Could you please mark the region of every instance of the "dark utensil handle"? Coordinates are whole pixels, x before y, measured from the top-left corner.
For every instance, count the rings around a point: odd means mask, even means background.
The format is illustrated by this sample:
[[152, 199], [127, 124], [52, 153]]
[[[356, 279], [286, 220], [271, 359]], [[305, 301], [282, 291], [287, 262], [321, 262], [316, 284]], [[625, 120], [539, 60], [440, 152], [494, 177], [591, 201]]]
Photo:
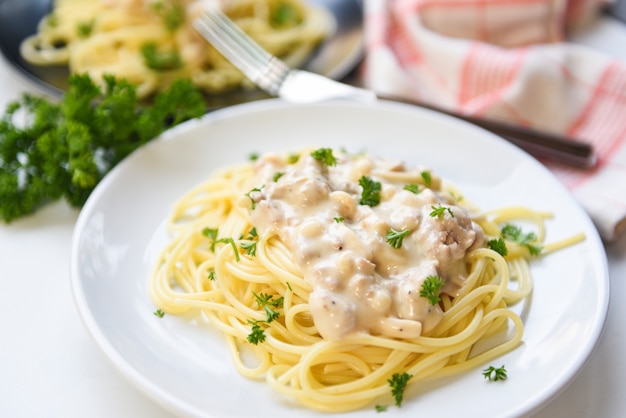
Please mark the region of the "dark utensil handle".
[[626, 23], [626, 0], [613, 0], [615, 1], [608, 2], [605, 6], [605, 12], [615, 18], [620, 20], [622, 22]]
[[383, 99], [402, 102], [430, 109], [467, 121], [502, 137], [518, 146], [537, 158], [544, 158], [581, 168], [591, 168], [596, 165], [597, 159], [591, 144], [563, 136], [498, 121], [464, 115], [438, 108], [433, 106], [396, 97], [395, 96], [378, 96]]

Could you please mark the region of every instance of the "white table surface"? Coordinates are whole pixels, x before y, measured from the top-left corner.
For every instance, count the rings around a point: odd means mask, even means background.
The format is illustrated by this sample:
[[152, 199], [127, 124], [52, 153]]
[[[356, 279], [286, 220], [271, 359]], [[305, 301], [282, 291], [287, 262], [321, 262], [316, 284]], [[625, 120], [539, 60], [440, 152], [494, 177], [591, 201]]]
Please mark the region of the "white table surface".
[[[132, 386], [120, 375], [91, 339], [80, 320], [72, 298], [69, 276], [69, 262], [72, 234], [77, 213], [61, 202], [47, 207], [35, 215], [8, 225], [0, 224], [0, 417], [152, 417], [157, 418], [171, 416]], [[563, 392], [537, 413], [535, 417], [617, 417], [626, 415], [626, 326], [626, 306], [622, 297], [626, 298], [626, 235], [618, 241], [606, 245], [611, 285], [611, 301], [605, 331], [594, 354], [578, 376]], [[604, 17], [574, 39], [579, 42], [618, 56], [626, 62], [626, 26]], [[22, 76], [16, 73], [0, 54], [0, 108], [24, 91], [34, 91], [32, 85]]]

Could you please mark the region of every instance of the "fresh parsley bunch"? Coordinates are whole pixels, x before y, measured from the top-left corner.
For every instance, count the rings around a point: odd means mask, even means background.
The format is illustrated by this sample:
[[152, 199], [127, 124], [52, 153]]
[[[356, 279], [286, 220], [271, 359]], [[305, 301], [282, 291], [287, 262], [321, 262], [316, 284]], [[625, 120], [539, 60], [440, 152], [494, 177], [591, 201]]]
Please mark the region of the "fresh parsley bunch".
[[64, 198], [73, 207], [80, 208], [98, 183], [114, 166], [136, 149], [172, 126], [189, 119], [201, 116], [206, 110], [202, 95], [189, 81], [181, 80], [175, 83], [168, 89], [156, 95], [150, 105], [141, 103], [136, 94], [136, 88], [125, 80], [117, 80], [111, 76], [106, 76], [104, 88], [100, 88], [86, 75], [72, 75], [69, 80], [69, 88], [60, 101], [56, 102], [30, 94], [25, 94], [19, 99], [9, 104], [0, 120], [0, 218], [7, 222], [32, 213], [48, 203]]

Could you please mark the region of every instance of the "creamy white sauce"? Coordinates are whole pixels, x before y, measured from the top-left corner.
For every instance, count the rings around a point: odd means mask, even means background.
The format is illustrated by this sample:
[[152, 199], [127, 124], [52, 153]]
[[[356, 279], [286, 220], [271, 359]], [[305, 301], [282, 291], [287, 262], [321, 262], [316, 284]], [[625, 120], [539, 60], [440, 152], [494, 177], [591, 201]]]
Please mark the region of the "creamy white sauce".
[[[333, 151], [338, 160], [335, 166], [328, 166], [312, 158], [309, 152], [303, 153], [297, 163], [289, 164], [285, 157], [271, 154], [261, 157], [255, 164], [257, 176], [252, 186], [261, 190], [248, 195], [256, 202], [251, 212], [252, 222], [260, 234], [275, 233], [292, 249], [296, 263], [313, 289], [308, 303], [317, 329], [325, 339], [337, 340], [352, 332], [365, 332], [397, 338], [412, 338], [430, 330], [441, 320], [442, 310], [420, 294], [423, 281], [430, 275], [440, 276], [445, 284], [439, 291], [454, 296], [467, 274], [465, 256], [470, 249], [483, 245], [483, 234], [466, 209], [456, 205], [451, 195], [440, 190], [441, 180], [431, 173], [431, 188], [425, 187], [420, 168], [407, 168], [401, 163], [388, 162], [365, 155], [346, 155]], [[373, 207], [360, 204], [362, 189], [358, 181], [364, 175], [381, 184], [381, 203]], [[404, 238], [400, 248], [394, 248], [385, 238], [392, 227], [395, 231], [411, 230]], [[434, 207], [450, 208], [441, 217], [431, 216]], [[419, 184], [418, 194], [403, 189], [406, 184]], [[276, 180], [276, 173], [283, 174]]]

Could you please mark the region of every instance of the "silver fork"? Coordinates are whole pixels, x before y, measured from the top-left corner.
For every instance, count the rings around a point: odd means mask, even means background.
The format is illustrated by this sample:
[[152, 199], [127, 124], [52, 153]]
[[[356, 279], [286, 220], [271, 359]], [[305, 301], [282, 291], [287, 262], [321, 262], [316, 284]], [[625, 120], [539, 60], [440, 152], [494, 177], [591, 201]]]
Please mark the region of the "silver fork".
[[[313, 73], [289, 68], [286, 64], [263, 49], [217, 8], [213, 7], [205, 10], [193, 23], [194, 28], [255, 84], [272, 95], [280, 97], [288, 101], [299, 103], [308, 103], [340, 98], [347, 98], [367, 102], [377, 101], [377, 96], [371, 91], [347, 85]], [[544, 132], [537, 131], [496, 121], [451, 112], [422, 103], [407, 101], [397, 97], [382, 97], [388, 100], [403, 101], [453, 116], [482, 127], [514, 143], [537, 157], [546, 158], [579, 167], [588, 168], [595, 165], [596, 159], [592, 146], [586, 143]]]
[[377, 100], [376, 95], [371, 91], [347, 85], [311, 72], [291, 68], [285, 63], [265, 50], [252, 39], [231, 20], [218, 7], [208, 7], [193, 23], [194, 28], [249, 79], [259, 87], [274, 96], [280, 97], [288, 101], [299, 103], [317, 102], [337, 98], [348, 98], [371, 102]]

